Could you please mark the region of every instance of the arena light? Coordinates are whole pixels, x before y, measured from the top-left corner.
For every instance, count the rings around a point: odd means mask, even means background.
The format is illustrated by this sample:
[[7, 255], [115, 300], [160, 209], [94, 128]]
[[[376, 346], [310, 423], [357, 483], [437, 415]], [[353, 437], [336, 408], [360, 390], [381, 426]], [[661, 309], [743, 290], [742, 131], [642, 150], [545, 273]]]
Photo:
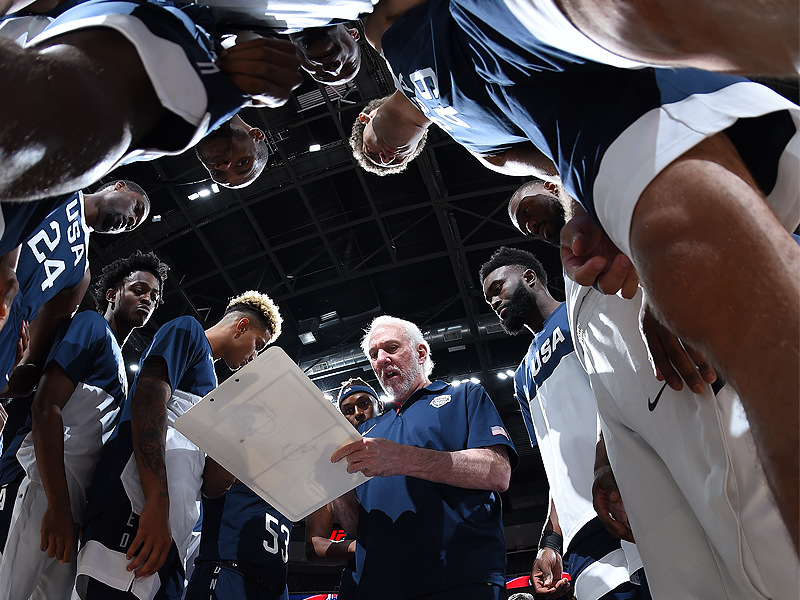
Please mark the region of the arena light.
[[309, 319], [300, 320], [298, 324], [298, 337], [303, 345], [307, 345], [315, 343], [318, 340], [316, 336], [319, 329], [319, 319], [316, 317]]
[[129, 365], [129, 368], [132, 372], [136, 372], [140, 369], [139, 368], [138, 364], [134, 363]]
[[502, 380], [508, 379], [508, 375], [506, 373], [502, 372], [498, 372], [497, 375], [498, 378]]
[[206, 197], [210, 195], [211, 195], [211, 191], [208, 189], [201, 189], [198, 193], [200, 197]]
[[508, 377], [513, 378], [515, 374], [515, 371], [510, 369], [509, 369], [505, 372]]
[[216, 183], [212, 183], [211, 186], [211, 191], [214, 193], [219, 193], [220, 190], [218, 184]]
[[199, 198], [201, 194], [197, 193], [193, 193], [188, 196], [187, 195], [188, 200], [193, 201]]
[[314, 143], [316, 144], [311, 144], [309, 147], [309, 152], [317, 152], [321, 150], [321, 146], [322, 145]]

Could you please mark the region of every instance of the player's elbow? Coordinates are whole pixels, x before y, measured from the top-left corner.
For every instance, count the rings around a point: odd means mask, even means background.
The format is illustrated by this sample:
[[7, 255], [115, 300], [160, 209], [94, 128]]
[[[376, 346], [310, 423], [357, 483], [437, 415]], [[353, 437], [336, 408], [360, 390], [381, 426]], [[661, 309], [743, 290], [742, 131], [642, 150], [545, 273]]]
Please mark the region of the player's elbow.
[[498, 492], [505, 492], [508, 488], [510, 483], [511, 469], [510, 465], [507, 459], [499, 460], [491, 467], [489, 477], [489, 485], [488, 489]]

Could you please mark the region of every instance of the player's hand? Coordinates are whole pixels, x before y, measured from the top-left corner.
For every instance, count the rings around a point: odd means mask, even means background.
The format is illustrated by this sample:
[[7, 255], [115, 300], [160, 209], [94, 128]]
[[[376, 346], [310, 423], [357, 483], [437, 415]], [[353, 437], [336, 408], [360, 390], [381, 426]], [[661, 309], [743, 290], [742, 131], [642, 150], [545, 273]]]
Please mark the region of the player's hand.
[[42, 517], [40, 532], [41, 536], [40, 550], [47, 553], [49, 558], [55, 558], [63, 564], [71, 562], [75, 540], [75, 526], [69, 504], [55, 508], [48, 505]]
[[29, 345], [30, 339], [30, 326], [29, 321], [23, 319], [20, 329], [20, 334], [17, 343], [17, 348], [14, 366], [16, 367], [22, 360]]
[[673, 390], [681, 391], [684, 380], [694, 393], [699, 394], [704, 391], [706, 383], [710, 384], [716, 381], [717, 375], [714, 369], [704, 355], [679, 339], [656, 318], [646, 296], [640, 311], [640, 331], [648, 349], [648, 357], [657, 379], [666, 382]]
[[13, 301], [19, 290], [19, 285], [15, 270], [8, 267], [0, 267], [0, 331], [4, 327], [9, 317]]
[[563, 565], [562, 558], [556, 551], [551, 548], [544, 548], [539, 550], [537, 557], [533, 565], [530, 578], [536, 597], [549, 598], [557, 598], [566, 595], [570, 590], [570, 583], [569, 579], [562, 577], [563, 573]]
[[609, 465], [596, 467], [594, 475], [594, 482], [592, 488], [593, 504], [602, 524], [613, 536], [630, 542], [634, 542], [633, 536], [625, 509], [613, 472]]
[[629, 258], [623, 254], [603, 231], [598, 223], [589, 216], [577, 216], [566, 223], [561, 232], [561, 257], [563, 266], [568, 276], [579, 284], [587, 286], [595, 285], [598, 290], [606, 294], [617, 294], [629, 299], [635, 295], [638, 287], [638, 275]]
[[300, 71], [301, 59], [295, 45], [290, 41], [271, 38], [259, 38], [240, 43], [222, 52], [218, 60], [218, 66], [242, 92], [253, 97], [259, 104], [269, 107], [280, 107], [289, 99], [291, 92], [304, 82]]
[[345, 446], [336, 451], [331, 457], [331, 462], [336, 462], [346, 457], [348, 464], [347, 473], [355, 473], [361, 471], [367, 476], [391, 476], [403, 473], [401, 467], [405, 462], [404, 446], [395, 442], [382, 438], [365, 438]]
[[127, 567], [127, 571], [136, 571], [136, 578], [150, 576], [157, 572], [165, 563], [172, 541], [168, 515], [169, 511], [168, 502], [146, 502], [139, 519], [137, 534], [126, 554], [127, 559], [131, 561]]
[[6, 397], [25, 397], [31, 394], [38, 383], [41, 373], [37, 365], [30, 363], [23, 363], [16, 366], [9, 378], [6, 390], [3, 395]]

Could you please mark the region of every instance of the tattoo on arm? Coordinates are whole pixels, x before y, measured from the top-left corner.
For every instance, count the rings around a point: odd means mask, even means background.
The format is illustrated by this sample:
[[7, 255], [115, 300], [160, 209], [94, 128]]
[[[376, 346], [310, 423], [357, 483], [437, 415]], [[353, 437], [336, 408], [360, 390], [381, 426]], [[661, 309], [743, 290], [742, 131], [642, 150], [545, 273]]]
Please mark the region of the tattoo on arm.
[[148, 487], [144, 480], [153, 478], [160, 496], [165, 496], [167, 479], [165, 459], [165, 447], [167, 423], [167, 402], [171, 394], [166, 363], [159, 356], [145, 361], [139, 377], [134, 395], [131, 401], [131, 422], [135, 453], [139, 466], [143, 487]]

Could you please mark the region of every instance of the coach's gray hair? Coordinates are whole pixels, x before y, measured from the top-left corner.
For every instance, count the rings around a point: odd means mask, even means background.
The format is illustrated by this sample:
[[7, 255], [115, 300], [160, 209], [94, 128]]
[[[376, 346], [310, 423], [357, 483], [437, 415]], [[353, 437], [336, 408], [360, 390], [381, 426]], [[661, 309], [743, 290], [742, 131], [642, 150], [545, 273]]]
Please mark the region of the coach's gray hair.
[[382, 315], [375, 318], [370, 324], [366, 330], [361, 342], [362, 350], [369, 361], [369, 342], [373, 332], [378, 326], [391, 325], [401, 327], [406, 333], [406, 337], [415, 350], [421, 343], [426, 349], [426, 359], [422, 366], [424, 375], [429, 378], [434, 368], [434, 363], [431, 357], [430, 347], [418, 326], [410, 321], [387, 315]]

